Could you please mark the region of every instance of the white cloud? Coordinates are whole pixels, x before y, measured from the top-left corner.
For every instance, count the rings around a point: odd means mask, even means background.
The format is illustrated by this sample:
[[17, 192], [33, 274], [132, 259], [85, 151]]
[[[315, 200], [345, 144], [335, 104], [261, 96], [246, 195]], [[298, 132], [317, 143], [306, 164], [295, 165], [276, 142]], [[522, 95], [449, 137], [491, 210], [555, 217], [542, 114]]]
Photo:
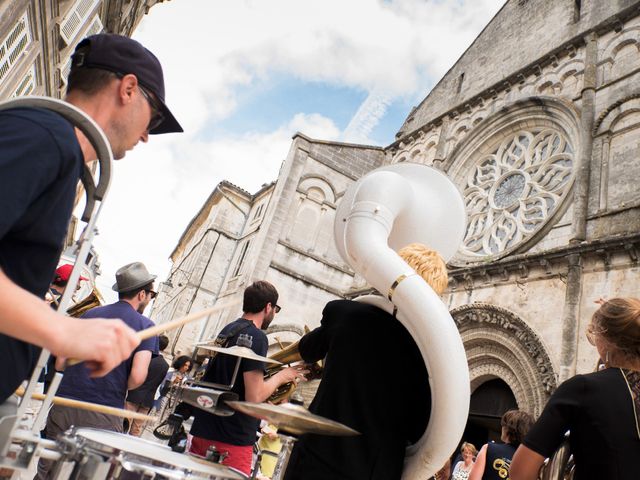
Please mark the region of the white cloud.
[[337, 139], [341, 132], [333, 121], [320, 115], [298, 113], [286, 124], [271, 132], [263, 133], [250, 132], [232, 137], [209, 141], [196, 141], [191, 137], [158, 136], [146, 144], [140, 145], [124, 159], [114, 163], [111, 186], [98, 222], [101, 234], [96, 237], [95, 244], [100, 256], [103, 274], [99, 279], [98, 286], [108, 301], [115, 300], [115, 295], [110, 289], [114, 281], [116, 268], [134, 261], [143, 261], [152, 273], [158, 274], [160, 279], [165, 279], [169, 268], [168, 257], [190, 220], [198, 211], [206, 199], [220, 181], [227, 180], [252, 193], [258, 190], [262, 184], [276, 179], [279, 168], [289, 149], [292, 135], [299, 131], [316, 138]]
[[[300, 131], [312, 137], [327, 140], [345, 139], [369, 143], [368, 136], [386, 111], [387, 104], [397, 97], [416, 98], [453, 63], [493, 14], [502, 0], [396, 0], [390, 3], [371, 0], [254, 0], [179, 0], [156, 4], [133, 35], [158, 56], [164, 66], [168, 105], [187, 133], [152, 137], [149, 144], [140, 146], [115, 166], [112, 187], [98, 224], [102, 233], [95, 241], [104, 270], [98, 285], [111, 301], [110, 287], [117, 267], [139, 259], [163, 279], [168, 269], [167, 258], [185, 228], [218, 182], [225, 179], [249, 191], [256, 191], [261, 184], [275, 179], [280, 165], [289, 149], [293, 132]], [[343, 133], [332, 119], [310, 112], [300, 112], [283, 125], [268, 133], [237, 132], [209, 141], [203, 132], [234, 112], [239, 101], [238, 90], [279, 75], [367, 91], [369, 95]]]
[[283, 0], [266, 2], [192, 0], [155, 5], [135, 35], [158, 55], [166, 68], [170, 104], [175, 105], [179, 118], [185, 118], [188, 126], [198, 128], [206, 117], [221, 119], [232, 113], [237, 103], [235, 90], [276, 73], [285, 73], [306, 81], [319, 81], [371, 91], [385, 91], [394, 96], [411, 95], [423, 91], [429, 76], [440, 77], [470, 43], [496, 10], [501, 0], [444, 1], [440, 0], [401, 0], [383, 3], [372, 0], [329, 0], [317, 1]]

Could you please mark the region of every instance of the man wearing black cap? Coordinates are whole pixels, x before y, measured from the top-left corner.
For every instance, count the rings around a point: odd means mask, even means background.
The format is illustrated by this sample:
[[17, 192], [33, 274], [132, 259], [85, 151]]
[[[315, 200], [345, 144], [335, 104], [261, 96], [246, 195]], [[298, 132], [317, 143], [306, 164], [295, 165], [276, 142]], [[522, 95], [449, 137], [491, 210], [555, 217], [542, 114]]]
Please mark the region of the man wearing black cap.
[[[66, 368], [64, 376], [57, 392], [57, 396], [118, 408], [124, 408], [127, 391], [140, 387], [146, 378], [152, 353], [158, 354], [158, 336], [142, 341], [131, 356], [103, 377], [91, 379], [89, 369], [82, 363]], [[157, 275], [150, 275], [142, 262], [134, 262], [118, 269], [116, 273], [116, 282], [112, 288], [118, 292], [119, 299], [116, 303], [91, 309], [83, 315], [83, 319], [96, 318], [121, 319], [136, 332], [147, 328], [153, 323], [141, 313], [156, 295], [152, 285]], [[45, 429], [45, 437], [54, 439], [72, 426], [97, 428], [119, 432], [123, 431], [123, 418], [56, 405], [51, 408]], [[39, 476], [43, 479], [50, 464], [41, 459], [38, 469]]]
[[[83, 321], [57, 314], [43, 301], [62, 249], [83, 164], [95, 161], [96, 154], [88, 139], [61, 116], [49, 110], [36, 108], [16, 108], [0, 111], [0, 254], [0, 364], [13, 366], [0, 372], [0, 403], [4, 402], [33, 369], [40, 347], [45, 347], [58, 356], [88, 360], [94, 376], [105, 374], [129, 356], [139, 342], [133, 331], [123, 323], [98, 319]], [[147, 142], [149, 134], [179, 132], [183, 130], [165, 104], [165, 92], [162, 68], [156, 57], [139, 43], [126, 37], [110, 34], [99, 34], [81, 41], [73, 55], [66, 100], [92, 117], [105, 133], [116, 159], [120, 159], [140, 141]]]

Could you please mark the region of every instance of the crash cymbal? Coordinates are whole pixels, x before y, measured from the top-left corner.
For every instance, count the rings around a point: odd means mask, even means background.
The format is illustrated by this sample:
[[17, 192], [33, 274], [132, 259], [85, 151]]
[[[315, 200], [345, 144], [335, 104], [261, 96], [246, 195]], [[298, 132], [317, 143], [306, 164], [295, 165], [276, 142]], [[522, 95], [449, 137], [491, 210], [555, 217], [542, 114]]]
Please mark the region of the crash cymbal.
[[265, 403], [257, 403], [237, 401], [226, 401], [227, 405], [234, 409], [253, 417], [265, 420], [270, 423], [275, 424], [279, 429], [295, 435], [299, 435], [309, 433], [338, 436], [350, 436], [359, 435], [360, 433], [353, 429], [340, 423], [311, 413], [303, 406], [287, 403], [276, 405]]
[[262, 356], [258, 355], [254, 352], [250, 348], [236, 345], [231, 347], [205, 346], [199, 346], [200, 349], [208, 350], [243, 358], [254, 360], [261, 361], [268, 363], [277, 364], [281, 364], [281, 362]]

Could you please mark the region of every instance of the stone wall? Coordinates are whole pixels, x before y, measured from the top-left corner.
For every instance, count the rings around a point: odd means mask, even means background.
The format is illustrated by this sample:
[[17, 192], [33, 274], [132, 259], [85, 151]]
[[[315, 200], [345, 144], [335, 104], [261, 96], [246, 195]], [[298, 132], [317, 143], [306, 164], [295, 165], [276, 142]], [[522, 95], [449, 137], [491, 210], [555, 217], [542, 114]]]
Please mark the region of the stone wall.
[[[480, 94], [491, 99], [492, 92], [520, 83], [530, 72], [534, 73], [542, 69], [548, 62], [552, 67], [567, 50], [571, 54], [581, 43], [583, 34], [594, 29], [601, 28], [603, 24], [618, 22], [640, 4], [637, 0], [602, 1], [598, 0], [582, 1], [579, 13], [573, 0], [509, 0], [457, 62], [438, 83], [420, 105], [410, 114], [399, 132], [400, 137], [419, 128], [451, 110], [460, 108]], [[558, 72], [561, 78], [563, 72]]]

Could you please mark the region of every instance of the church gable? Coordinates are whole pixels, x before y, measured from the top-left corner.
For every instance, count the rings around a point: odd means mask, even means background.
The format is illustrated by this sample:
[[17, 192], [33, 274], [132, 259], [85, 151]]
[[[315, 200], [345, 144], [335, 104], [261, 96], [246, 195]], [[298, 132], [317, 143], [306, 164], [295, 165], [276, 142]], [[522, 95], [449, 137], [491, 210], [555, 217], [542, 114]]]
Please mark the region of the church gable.
[[[628, 0], [620, 2], [576, 2], [572, 0], [508, 0], [501, 9], [468, 49], [438, 83], [420, 105], [412, 111], [398, 133], [396, 138], [401, 138], [436, 120], [447, 112], [464, 107], [466, 103], [480, 101], [474, 97], [490, 98], [499, 92], [530, 82], [530, 74], [540, 75], [545, 68], [551, 66], [556, 71], [561, 55], [573, 56], [583, 43], [581, 35], [616, 22], [624, 22], [640, 4], [637, 0]], [[575, 90], [576, 84], [575, 73], [580, 71], [580, 65], [570, 66], [563, 64], [554, 77], [548, 77], [543, 84], [537, 84], [535, 94], [556, 93], [564, 89]]]

